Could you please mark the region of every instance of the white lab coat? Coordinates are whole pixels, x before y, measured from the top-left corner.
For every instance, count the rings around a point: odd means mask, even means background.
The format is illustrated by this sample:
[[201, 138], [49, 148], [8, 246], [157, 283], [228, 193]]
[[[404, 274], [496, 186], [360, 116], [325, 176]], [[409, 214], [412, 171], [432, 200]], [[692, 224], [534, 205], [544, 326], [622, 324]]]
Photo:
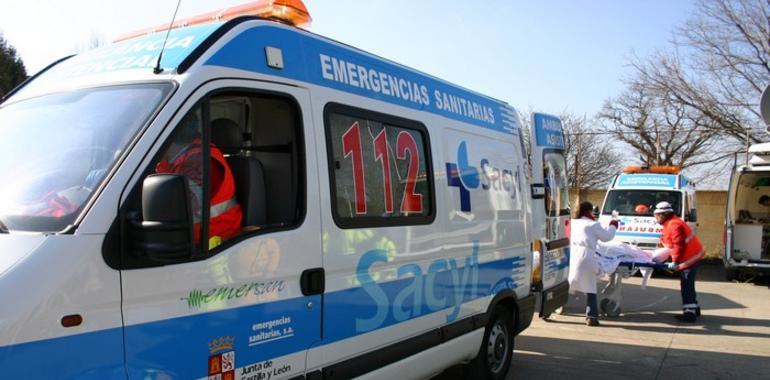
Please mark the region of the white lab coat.
[[598, 240], [605, 241], [611, 240], [615, 234], [616, 229], [613, 225], [605, 229], [599, 223], [586, 217], [582, 217], [579, 219], [572, 219], [571, 226], [569, 275], [568, 277], [570, 292], [578, 291], [584, 293], [597, 293], [597, 276], [600, 272], [595, 254]]

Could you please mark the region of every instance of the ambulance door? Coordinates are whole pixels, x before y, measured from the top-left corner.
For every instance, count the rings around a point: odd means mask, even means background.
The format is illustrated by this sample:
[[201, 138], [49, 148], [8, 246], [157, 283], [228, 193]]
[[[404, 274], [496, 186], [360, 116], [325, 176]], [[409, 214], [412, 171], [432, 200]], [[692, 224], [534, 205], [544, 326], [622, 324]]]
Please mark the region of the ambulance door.
[[540, 316], [546, 318], [556, 309], [566, 304], [568, 287], [567, 282], [569, 258], [569, 239], [567, 232], [569, 225], [569, 206], [568, 179], [566, 169], [564, 134], [561, 120], [555, 116], [539, 113], [533, 113], [531, 136], [533, 175], [533, 218], [535, 235], [538, 241], [534, 247], [540, 256], [540, 277], [541, 301]]
[[[323, 290], [316, 163], [308, 158], [315, 140], [308, 111], [309, 95], [304, 89], [252, 81], [224, 80], [207, 83], [187, 99], [162, 132], [136, 176], [122, 207], [122, 285], [126, 367], [130, 378], [178, 378], [265, 379], [303, 375], [307, 348], [320, 339], [321, 294]], [[175, 210], [189, 207], [193, 222], [186, 240], [178, 238], [181, 217], [172, 223], [162, 220]], [[163, 193], [177, 194], [164, 200]], [[181, 186], [174, 180], [182, 176]], [[187, 205], [176, 198], [188, 199]], [[228, 167], [219, 163], [223, 157]]]
[[333, 378], [353, 378], [414, 352], [415, 348], [435, 345], [434, 335], [422, 335], [417, 346], [396, 347], [392, 344], [413, 338], [456, 318], [462, 304], [450, 295], [454, 288], [449, 279], [452, 268], [464, 268], [461, 264], [475, 260], [469, 243], [468, 249], [469, 261], [448, 262], [436, 242], [447, 237], [435, 226], [435, 200], [429, 135], [426, 127], [417, 121], [339, 103], [326, 103], [323, 108], [326, 150], [319, 146], [318, 163], [326, 163], [328, 176], [319, 183], [326, 208], [322, 216], [324, 263], [327, 270], [327, 290], [324, 297], [323, 345], [311, 351], [308, 358], [309, 368], [323, 367], [324, 375], [333, 374]]
[[693, 233], [697, 234], [698, 225], [697, 212], [696, 194], [694, 190], [690, 189], [686, 189], [683, 191], [684, 203], [684, 210], [685, 220]]

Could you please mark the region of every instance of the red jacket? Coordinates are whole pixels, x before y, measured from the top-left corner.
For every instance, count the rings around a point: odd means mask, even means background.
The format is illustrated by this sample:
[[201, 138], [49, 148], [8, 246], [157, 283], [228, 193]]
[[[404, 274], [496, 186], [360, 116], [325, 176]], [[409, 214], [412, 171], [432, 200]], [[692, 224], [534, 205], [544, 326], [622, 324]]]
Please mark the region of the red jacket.
[[672, 250], [671, 253], [672, 262], [679, 265], [679, 270], [687, 269], [696, 263], [704, 256], [705, 252], [702, 245], [686, 223], [680, 218], [674, 215], [663, 223], [663, 234], [661, 238], [661, 243]]
[[[211, 162], [210, 171], [211, 184], [210, 188], [211, 196], [209, 234], [209, 238], [218, 237], [222, 241], [226, 240], [239, 234], [241, 229], [242, 209], [235, 201], [235, 187], [233, 175], [222, 153], [215, 145], [211, 144], [210, 149]], [[200, 239], [201, 229], [199, 218], [200, 200], [202, 193], [202, 179], [201, 162], [202, 148], [200, 139], [197, 139], [170, 163], [163, 161], [159, 163], [156, 172], [182, 174], [189, 178], [193, 194], [192, 199], [194, 215], [194, 238], [197, 243]]]

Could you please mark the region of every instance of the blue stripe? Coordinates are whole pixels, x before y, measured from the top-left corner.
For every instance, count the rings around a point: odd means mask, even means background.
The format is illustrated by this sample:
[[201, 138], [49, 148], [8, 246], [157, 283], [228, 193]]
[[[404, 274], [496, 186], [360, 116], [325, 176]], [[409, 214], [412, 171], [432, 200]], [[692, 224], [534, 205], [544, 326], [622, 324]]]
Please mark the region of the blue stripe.
[[125, 372], [123, 364], [122, 328], [109, 329], [64, 337], [37, 341], [9, 346], [0, 347], [0, 377], [4, 379], [58, 379], [65, 378], [100, 379], [125, 378]]
[[[129, 376], [139, 378], [164, 374], [171, 378], [195, 378], [205, 376], [208, 372], [208, 356], [231, 350], [235, 352], [235, 366], [238, 367], [304, 350], [320, 340], [320, 296], [311, 296], [271, 302], [244, 307], [135, 325], [126, 327], [126, 357], [130, 364]], [[233, 348], [212, 351], [209, 346], [215, 339], [232, 337]], [[273, 321], [279, 321], [289, 319], [288, 323], [277, 325], [271, 328], [254, 328], [256, 324]], [[250, 342], [250, 337], [265, 333], [259, 341]], [[310, 309], [306, 306], [311, 302], [316, 306]], [[289, 328], [293, 330], [292, 335], [284, 331]]]
[[550, 261], [546, 264], [546, 268], [545, 272], [550, 273], [554, 271], [558, 271], [568, 267], [569, 265], [569, 260], [568, 258], [564, 260], [556, 260]]
[[104, 46], [82, 53], [57, 65], [41, 76], [39, 80], [47, 80], [67, 78], [132, 69], [143, 68], [149, 70], [156, 65], [162, 47], [163, 46], [162, 67], [176, 67], [200, 45], [208, 37], [222, 25], [222, 23], [209, 24], [171, 30], [166, 40], [166, 32], [159, 32]]
[[[328, 344], [434, 312], [445, 312], [447, 323], [457, 318], [460, 304], [497, 293], [504, 289], [516, 289], [528, 274], [523, 256], [478, 264], [478, 245], [474, 245], [474, 254], [463, 259], [464, 264], [445, 259], [445, 269], [416, 274], [416, 266], [402, 266], [400, 279], [381, 283], [366, 283], [359, 287], [325, 294], [324, 321], [324, 340], [320, 339], [321, 325], [321, 296], [301, 297], [129, 326], [125, 328], [127, 370], [130, 378], [193, 378], [207, 376], [209, 356], [234, 350], [236, 368], [305, 350], [310, 347]], [[107, 330], [10, 346], [0, 348], [0, 366], [4, 378], [54, 378], [81, 377], [97, 379], [123, 377], [123, 338], [121, 328]], [[371, 319], [380, 310], [384, 310], [387, 316], [378, 324], [363, 328], [356, 321]], [[372, 286], [382, 289], [387, 300], [383, 303], [371, 297]], [[219, 337], [233, 346], [218, 349], [212, 345]], [[308, 309], [309, 302], [318, 306]], [[433, 298], [427, 299], [428, 290]]]
[[328, 294], [325, 299], [324, 320], [333, 322], [324, 324], [324, 343], [330, 343], [373, 330], [388, 327], [409, 319], [440, 311], [445, 314], [447, 323], [458, 318], [459, 305], [479, 298], [498, 293], [504, 288], [516, 289], [519, 285], [512, 273], [518, 268], [525, 267], [524, 257], [515, 257], [481, 264], [466, 261], [465, 266], [456, 270], [446, 270], [438, 272], [423, 271], [416, 265], [407, 267], [400, 273], [401, 279], [380, 284], [366, 284], [362, 286]]
[[668, 188], [673, 189], [676, 184], [676, 175], [660, 174], [623, 174], [618, 177], [616, 188]]
[[648, 233], [628, 232], [616, 232], [615, 235], [618, 236], [634, 236], [652, 238], [659, 238], [663, 235], [659, 233]]
[[553, 272], [557, 272], [569, 267], [569, 255], [570, 251], [568, 247], [560, 248], [564, 254], [558, 259], [553, 259], [553, 256], [548, 254], [544, 255], [544, 274], [549, 274]]
[[[230, 40], [204, 64], [228, 67], [307, 82], [443, 116], [500, 132], [513, 133], [519, 128], [510, 118], [513, 109], [503, 102], [471, 92], [382, 59], [377, 58], [296, 31], [270, 26], [259, 26], [243, 32]], [[284, 65], [283, 69], [268, 68], [264, 46], [281, 48]], [[390, 84], [395, 78], [398, 87], [393, 89]], [[380, 84], [384, 82], [389, 83], [384, 87]], [[366, 80], [360, 80], [363, 73]]]

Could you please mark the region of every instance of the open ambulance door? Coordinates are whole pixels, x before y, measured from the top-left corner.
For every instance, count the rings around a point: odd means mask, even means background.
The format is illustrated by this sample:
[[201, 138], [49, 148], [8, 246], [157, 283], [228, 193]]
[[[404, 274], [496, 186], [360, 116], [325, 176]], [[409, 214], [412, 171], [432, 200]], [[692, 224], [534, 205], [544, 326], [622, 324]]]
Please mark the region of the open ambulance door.
[[563, 127], [560, 119], [554, 116], [540, 113], [533, 113], [531, 127], [531, 145], [533, 210], [534, 234], [533, 251], [535, 256], [533, 286], [539, 292], [540, 302], [539, 316], [546, 319], [553, 311], [566, 304], [568, 295], [569, 245], [569, 238], [568, 234], [570, 217], [568, 186], [565, 155], [565, 143]]

